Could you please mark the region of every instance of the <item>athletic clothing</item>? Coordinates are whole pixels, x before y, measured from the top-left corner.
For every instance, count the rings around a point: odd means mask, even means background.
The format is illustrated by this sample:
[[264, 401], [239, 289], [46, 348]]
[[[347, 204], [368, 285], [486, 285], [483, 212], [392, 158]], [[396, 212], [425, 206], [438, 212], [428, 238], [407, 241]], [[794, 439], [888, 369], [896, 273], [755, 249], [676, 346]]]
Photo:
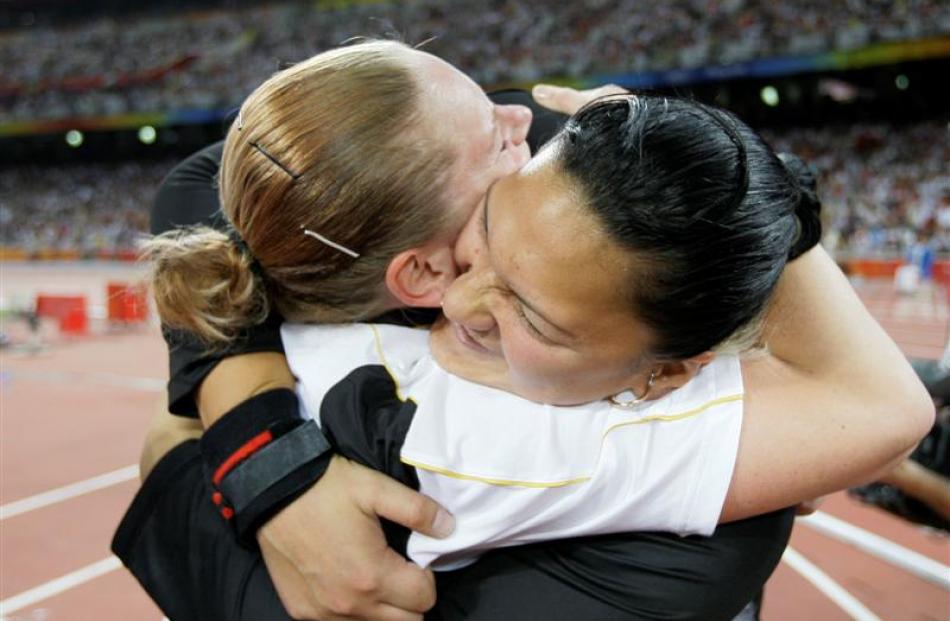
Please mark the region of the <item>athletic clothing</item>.
[[[794, 512], [788, 510], [718, 527], [711, 538], [664, 533], [634, 533], [560, 540], [490, 551], [462, 570], [437, 573], [438, 602], [426, 618], [435, 621], [495, 621], [499, 619], [570, 621], [732, 619], [756, 594], [776, 566], [790, 534]], [[185, 442], [166, 455], [147, 478], [124, 519], [113, 542], [113, 549], [172, 621], [284, 621], [290, 618], [281, 606], [258, 551], [242, 548], [210, 499], [212, 494], [197, 442]], [[355, 425], [353, 417], [340, 416], [362, 431], [329, 438], [340, 454], [383, 472], [412, 487], [418, 487], [415, 470], [400, 461], [398, 438], [403, 438], [411, 420], [387, 379], [368, 375], [366, 382], [354, 377], [340, 383], [325, 397], [320, 416], [325, 419], [341, 404], [354, 399], [364, 404], [358, 415], [376, 423]], [[221, 226], [212, 216], [220, 209], [214, 181], [219, 167], [222, 145], [218, 142], [182, 162], [162, 181], [152, 213], [153, 234], [178, 226], [200, 223]], [[169, 404], [173, 413], [197, 416], [193, 391], [223, 356], [254, 351], [283, 351], [278, 330], [280, 317], [272, 317], [266, 324], [253, 328], [226, 353], [208, 357], [201, 344], [178, 332], [164, 331], [170, 347]], [[494, 99], [530, 105], [535, 114], [528, 140], [533, 150], [551, 133], [559, 118], [534, 104], [526, 93], [508, 93]], [[383, 527], [393, 548], [404, 551], [408, 533], [388, 523]]]
[[[281, 331], [289, 365], [296, 378], [303, 416], [316, 419], [333, 442], [358, 442], [376, 434], [357, 428], [396, 422], [400, 437], [390, 437], [386, 457], [415, 469], [420, 490], [450, 511], [457, 520], [453, 535], [437, 540], [414, 532], [408, 543], [408, 557], [419, 564], [443, 570], [464, 567], [488, 549], [570, 537], [634, 531], [656, 531], [709, 535], [715, 530], [733, 472], [741, 425], [743, 393], [740, 364], [735, 356], [718, 356], [682, 388], [630, 411], [602, 401], [571, 407], [543, 405], [453, 376], [439, 367], [430, 353], [428, 331], [388, 325], [358, 324], [329, 326], [288, 324]], [[345, 382], [391, 384], [394, 392], [386, 400], [402, 402], [398, 418], [367, 418], [365, 399], [331, 400], [332, 407], [321, 415], [326, 397]]]
[[[475, 563], [460, 570], [436, 573], [438, 599], [435, 608], [425, 615], [428, 621], [646, 621], [724, 621], [733, 619], [761, 588], [779, 560], [792, 527], [794, 513], [788, 510], [720, 526], [712, 537], [674, 535], [667, 533], [636, 533], [569, 539], [488, 551]], [[178, 445], [160, 461], [142, 486], [113, 540], [113, 549], [171, 621], [289, 621], [258, 552], [240, 546], [210, 500], [212, 490], [205, 476], [197, 440]], [[393, 430], [382, 425], [366, 428], [370, 436], [337, 448], [352, 459], [380, 469], [388, 463], [403, 483], [412, 484], [411, 474], [386, 452]], [[361, 384], [360, 396], [372, 398], [375, 392], [392, 395], [392, 389], [373, 381]], [[386, 534], [395, 547], [405, 542], [406, 532], [391, 525]], [[398, 415], [398, 407], [392, 403], [373, 412]], [[352, 386], [332, 399], [353, 397]], [[366, 449], [369, 443], [383, 447], [373, 452], [352, 452]]]

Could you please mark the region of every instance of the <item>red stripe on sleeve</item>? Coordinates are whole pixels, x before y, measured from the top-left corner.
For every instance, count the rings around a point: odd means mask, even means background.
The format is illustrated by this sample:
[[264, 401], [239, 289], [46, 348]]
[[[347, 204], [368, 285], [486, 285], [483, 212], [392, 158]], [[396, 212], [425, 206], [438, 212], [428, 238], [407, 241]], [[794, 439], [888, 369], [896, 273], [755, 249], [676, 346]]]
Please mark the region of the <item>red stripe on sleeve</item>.
[[268, 430], [256, 436], [251, 439], [232, 454], [217, 468], [213, 476], [212, 481], [215, 486], [218, 486], [223, 478], [229, 472], [239, 463], [254, 453], [273, 440], [272, 432]]

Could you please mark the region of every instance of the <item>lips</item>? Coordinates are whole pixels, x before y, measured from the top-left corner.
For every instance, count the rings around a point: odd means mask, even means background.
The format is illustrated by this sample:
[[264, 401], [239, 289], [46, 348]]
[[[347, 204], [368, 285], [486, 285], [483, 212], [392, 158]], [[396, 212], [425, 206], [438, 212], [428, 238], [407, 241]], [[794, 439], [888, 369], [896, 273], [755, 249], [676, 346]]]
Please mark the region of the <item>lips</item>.
[[452, 322], [452, 327], [458, 341], [468, 348], [478, 353], [491, 355], [493, 352], [480, 343], [467, 329], [458, 323]]

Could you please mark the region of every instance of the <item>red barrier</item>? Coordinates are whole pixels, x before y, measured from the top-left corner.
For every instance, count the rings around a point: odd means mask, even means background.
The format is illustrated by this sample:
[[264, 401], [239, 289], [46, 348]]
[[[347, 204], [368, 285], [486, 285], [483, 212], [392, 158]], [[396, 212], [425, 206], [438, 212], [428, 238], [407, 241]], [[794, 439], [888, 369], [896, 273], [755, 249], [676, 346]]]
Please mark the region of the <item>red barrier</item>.
[[131, 285], [119, 282], [111, 282], [107, 284], [108, 318], [110, 322], [134, 323], [145, 322], [148, 317], [148, 310], [147, 289], [142, 285]]
[[66, 316], [61, 319], [59, 323], [59, 328], [61, 333], [68, 334], [83, 335], [88, 332], [88, 319], [84, 305], [82, 308], [75, 308], [69, 311]]
[[897, 270], [904, 262], [899, 259], [882, 260], [878, 259], [854, 259], [849, 262], [849, 274], [860, 276], [867, 278], [893, 278]]
[[950, 285], [950, 261], [938, 261], [934, 263], [933, 278], [935, 282], [942, 283]]
[[36, 300], [36, 312], [39, 317], [47, 317], [57, 319], [59, 323], [60, 332], [71, 334], [85, 334], [88, 330], [87, 304], [85, 296], [77, 295], [69, 296], [38, 294]]
[[[848, 274], [868, 278], [893, 278], [898, 267], [904, 264], [903, 259], [859, 259], [847, 260]], [[941, 260], [934, 263], [933, 280], [939, 283], [950, 283], [950, 260]]]

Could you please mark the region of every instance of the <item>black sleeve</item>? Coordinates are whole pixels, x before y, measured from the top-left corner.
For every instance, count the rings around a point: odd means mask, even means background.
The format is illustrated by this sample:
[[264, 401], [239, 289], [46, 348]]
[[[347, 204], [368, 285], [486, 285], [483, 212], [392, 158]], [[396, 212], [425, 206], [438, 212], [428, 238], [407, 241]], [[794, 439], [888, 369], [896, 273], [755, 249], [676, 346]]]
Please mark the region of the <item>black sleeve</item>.
[[158, 234], [180, 227], [198, 224], [211, 224], [213, 215], [219, 210], [220, 205], [217, 188], [217, 177], [223, 150], [223, 142], [217, 142], [193, 154], [173, 168], [160, 184], [151, 211], [151, 234]]
[[495, 619], [566, 621], [577, 619], [608, 621], [731, 621], [756, 596], [778, 563], [789, 539], [794, 519], [793, 508], [719, 526], [711, 537], [683, 536], [667, 533], [630, 533], [544, 542], [520, 547], [491, 550], [472, 565], [453, 572], [436, 572], [438, 599], [435, 607], [426, 614], [425, 621], [491, 621]]
[[[151, 232], [156, 235], [179, 227], [200, 224], [219, 227], [223, 221], [218, 215], [220, 207], [216, 182], [223, 149], [223, 142], [218, 142], [199, 151], [176, 166], [161, 183], [151, 212]], [[193, 392], [221, 359], [233, 355], [257, 352], [283, 352], [279, 331], [281, 318], [273, 313], [266, 322], [247, 331], [223, 351], [209, 353], [206, 346], [186, 331], [164, 329], [163, 334], [170, 350], [169, 410], [173, 413], [188, 416], [198, 416]]]
[[[729, 621], [756, 595], [778, 563], [792, 530], [794, 511], [790, 509], [720, 526], [710, 538], [659, 533], [634, 533], [544, 542], [521, 547], [490, 550], [474, 564], [454, 572], [436, 572], [438, 599], [435, 607], [425, 615], [426, 621], [576, 621]], [[289, 621], [258, 551], [240, 546], [210, 500], [213, 491], [204, 473], [197, 441], [190, 441], [176, 447], [157, 464], [128, 510], [114, 538], [112, 548], [168, 617], [177, 621]]]

